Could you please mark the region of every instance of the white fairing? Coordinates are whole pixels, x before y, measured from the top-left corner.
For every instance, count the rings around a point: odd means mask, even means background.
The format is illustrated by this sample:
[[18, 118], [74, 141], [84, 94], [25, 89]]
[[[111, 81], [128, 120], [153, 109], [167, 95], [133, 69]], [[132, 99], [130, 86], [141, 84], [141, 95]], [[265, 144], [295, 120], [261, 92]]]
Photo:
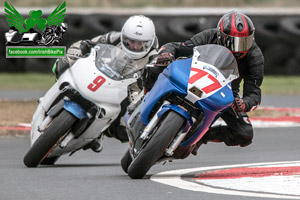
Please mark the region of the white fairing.
[[60, 85], [67, 82], [83, 96], [83, 97], [97, 105], [99, 111], [105, 109], [105, 115], [100, 117], [95, 117], [94, 121], [84, 132], [78, 139], [71, 140], [65, 148], [61, 148], [58, 146], [53, 150], [49, 156], [56, 156], [75, 151], [81, 148], [99, 136], [101, 132], [105, 130], [114, 120], [118, 116], [121, 109], [120, 104], [128, 95], [127, 89], [130, 84], [135, 83], [138, 77], [133, 77], [121, 80], [113, 80], [100, 71], [95, 65], [96, 55], [96, 50], [93, 48], [89, 56], [90, 57], [78, 59], [73, 66], [64, 72], [59, 79], [47, 92], [44, 97], [40, 98], [38, 107], [33, 117], [31, 125], [32, 125], [31, 136], [31, 146], [42, 133], [44, 132], [39, 130], [40, 125], [45, 119], [47, 111], [49, 111], [50, 107], [54, 101], [62, 91], [58, 89]]
[[[219, 91], [219, 90], [225, 86], [230, 87], [228, 84], [238, 77], [238, 74], [230, 74], [229, 77], [225, 78], [221, 72], [214, 66], [204, 62], [199, 61], [198, 58], [200, 54], [199, 53], [195, 48], [194, 50], [193, 58], [192, 62], [191, 71], [189, 78], [188, 90], [188, 94], [186, 98], [190, 101], [194, 103], [200, 99], [204, 99]], [[201, 91], [202, 93], [201, 97], [197, 96], [189, 90], [194, 87], [195, 87]], [[198, 75], [199, 78], [197, 78], [192, 81], [193, 77], [197, 77], [197, 73], [201, 73], [201, 75]]]
[[[67, 80], [71, 80], [69, 78], [73, 80], [81, 80], [79, 81], [70, 81], [71, 85], [79, 91], [82, 95], [86, 97], [90, 100], [95, 103], [104, 104], [110, 104], [119, 106], [120, 99], [124, 100], [127, 96], [127, 89], [128, 85], [136, 81], [135, 79], [128, 79], [120, 81], [116, 81], [108, 78], [96, 68], [94, 66], [94, 61], [89, 58], [85, 58], [79, 60], [70, 68], [69, 73], [63, 73], [63, 80], [60, 80], [60, 82]], [[87, 88], [98, 76], [102, 76], [106, 81], [94, 92]], [[100, 77], [99, 81], [102, 81]]]
[[40, 135], [41, 134], [38, 130], [39, 126], [43, 121], [45, 118], [45, 112], [49, 110], [52, 103], [55, 99], [60, 93], [58, 86], [58, 82], [57, 82], [46, 92], [45, 96], [40, 98], [38, 106], [33, 116], [31, 123], [31, 147], [33, 144]]

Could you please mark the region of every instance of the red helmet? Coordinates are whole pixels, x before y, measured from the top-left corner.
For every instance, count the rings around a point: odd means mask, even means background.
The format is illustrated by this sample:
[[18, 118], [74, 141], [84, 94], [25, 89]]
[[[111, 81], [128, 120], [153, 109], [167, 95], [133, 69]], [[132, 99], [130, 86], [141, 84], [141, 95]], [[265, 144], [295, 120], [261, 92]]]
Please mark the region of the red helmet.
[[240, 58], [244, 57], [252, 46], [253, 45], [254, 37], [254, 31], [255, 29], [253, 24], [249, 17], [242, 13], [240, 13], [236, 11], [232, 11], [222, 16], [217, 26], [218, 30], [218, 43], [226, 47], [230, 50], [232, 51], [236, 58]]

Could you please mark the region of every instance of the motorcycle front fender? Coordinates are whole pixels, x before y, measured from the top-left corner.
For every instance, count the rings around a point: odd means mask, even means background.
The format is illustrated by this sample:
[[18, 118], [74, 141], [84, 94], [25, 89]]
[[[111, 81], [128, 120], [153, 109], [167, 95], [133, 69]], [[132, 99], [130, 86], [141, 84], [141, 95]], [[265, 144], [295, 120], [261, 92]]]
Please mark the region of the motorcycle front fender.
[[191, 126], [193, 125], [193, 123], [192, 119], [190, 115], [186, 110], [179, 106], [174, 104], [166, 104], [168, 105], [163, 105], [161, 110], [158, 113], [158, 118], [161, 118], [161, 116], [165, 115], [163, 114], [170, 110], [172, 110], [176, 112], [182, 116], [188, 121]]
[[66, 110], [75, 116], [76, 118], [81, 119], [88, 118], [87, 112], [83, 109], [80, 105], [73, 101], [64, 100], [64, 109]]

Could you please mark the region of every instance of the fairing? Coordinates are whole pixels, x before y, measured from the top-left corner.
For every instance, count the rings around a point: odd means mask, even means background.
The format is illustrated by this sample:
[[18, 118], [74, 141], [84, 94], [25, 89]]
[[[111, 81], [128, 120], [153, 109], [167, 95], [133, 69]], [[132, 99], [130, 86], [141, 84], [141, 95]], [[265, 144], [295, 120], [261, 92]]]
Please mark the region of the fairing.
[[[165, 95], [171, 92], [180, 96], [186, 96], [190, 70], [191, 66], [192, 58], [188, 58], [190, 59], [186, 59], [175, 61], [166, 68], [159, 76], [154, 86], [151, 90], [145, 97], [142, 103], [141, 114], [140, 119], [144, 124], [148, 124], [149, 118], [150, 113], [157, 102], [160, 99]], [[163, 90], [162, 88], [163, 85]]]

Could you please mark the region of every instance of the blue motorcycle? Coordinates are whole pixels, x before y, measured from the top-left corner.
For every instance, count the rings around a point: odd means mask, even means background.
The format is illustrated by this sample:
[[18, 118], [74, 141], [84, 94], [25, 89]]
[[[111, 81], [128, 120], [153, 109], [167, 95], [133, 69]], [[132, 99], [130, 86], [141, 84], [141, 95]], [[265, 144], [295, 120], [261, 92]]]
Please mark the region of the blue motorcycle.
[[159, 76], [151, 91], [147, 93], [132, 113], [127, 113], [125, 119], [130, 147], [123, 157], [121, 161], [122, 168], [131, 178], [136, 179], [143, 178], [152, 166], [159, 162], [177, 159], [183, 159], [189, 156], [196, 144], [204, 135], [212, 125], [226, 109], [230, 108], [234, 98], [232, 93], [231, 82], [239, 77], [237, 63], [231, 52], [223, 46], [210, 44], [196, 47], [191, 58], [177, 60], [170, 64]]

